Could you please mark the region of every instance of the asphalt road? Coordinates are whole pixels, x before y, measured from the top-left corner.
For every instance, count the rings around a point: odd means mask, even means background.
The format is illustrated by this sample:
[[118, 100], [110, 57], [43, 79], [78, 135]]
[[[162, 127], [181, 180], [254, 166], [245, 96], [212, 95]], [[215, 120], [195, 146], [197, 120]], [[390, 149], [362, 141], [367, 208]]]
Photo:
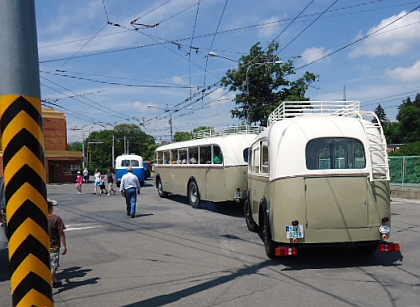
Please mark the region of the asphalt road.
[[[247, 230], [241, 206], [235, 205], [205, 203], [201, 209], [194, 209], [187, 205], [187, 199], [180, 197], [160, 199], [150, 179], [143, 188], [139, 201], [137, 217], [133, 219], [126, 215], [124, 200], [120, 195], [102, 196], [92, 195], [92, 184], [84, 184], [84, 195], [78, 195], [74, 185], [48, 185], [48, 197], [60, 201], [55, 213], [61, 215], [67, 227], [68, 254], [61, 258], [61, 267], [57, 276], [64, 281], [64, 287], [54, 290], [55, 306], [77, 307], [112, 306], [130, 307], [139, 306], [309, 306], [313, 307], [338, 306], [398, 306], [402, 307], [419, 306], [420, 298], [420, 202], [395, 198], [392, 204], [392, 241], [401, 243], [402, 253], [378, 253], [368, 256], [360, 255], [352, 246], [306, 250], [297, 257], [270, 260], [266, 257], [262, 243], [258, 235]], [[10, 283], [6, 249], [0, 253], [0, 307], [11, 306]]]

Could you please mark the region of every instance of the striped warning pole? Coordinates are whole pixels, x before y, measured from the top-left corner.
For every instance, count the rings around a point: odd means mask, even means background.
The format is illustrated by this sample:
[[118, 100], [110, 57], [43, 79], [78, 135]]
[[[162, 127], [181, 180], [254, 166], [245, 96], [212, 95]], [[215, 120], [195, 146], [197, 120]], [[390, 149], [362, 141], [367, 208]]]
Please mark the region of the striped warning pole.
[[43, 144], [43, 131], [41, 105], [35, 12], [35, 5], [34, 0], [0, 0], [0, 122], [1, 126], [6, 204], [6, 214], [8, 222], [9, 246], [9, 255], [11, 275], [12, 306], [53, 306], [49, 258], [48, 213], [46, 199], [46, 185], [45, 160]]

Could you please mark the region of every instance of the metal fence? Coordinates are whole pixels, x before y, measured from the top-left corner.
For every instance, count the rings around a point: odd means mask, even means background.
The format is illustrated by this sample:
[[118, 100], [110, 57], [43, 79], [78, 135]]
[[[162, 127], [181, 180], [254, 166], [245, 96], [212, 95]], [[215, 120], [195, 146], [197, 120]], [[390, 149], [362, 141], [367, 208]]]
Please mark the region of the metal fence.
[[391, 182], [391, 187], [397, 188], [414, 189], [420, 189], [420, 156], [389, 156], [389, 161]]

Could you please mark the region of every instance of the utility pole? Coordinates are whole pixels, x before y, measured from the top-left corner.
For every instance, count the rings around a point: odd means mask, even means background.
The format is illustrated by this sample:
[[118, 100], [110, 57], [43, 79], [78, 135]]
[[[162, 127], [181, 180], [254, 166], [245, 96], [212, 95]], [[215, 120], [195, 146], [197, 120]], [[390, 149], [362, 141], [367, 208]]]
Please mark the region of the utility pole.
[[54, 306], [52, 297], [48, 226], [48, 213], [46, 184], [45, 155], [43, 140], [43, 124], [40, 94], [39, 67], [35, 13], [35, 0], [0, 0], [0, 98], [1, 146], [3, 150], [3, 161], [7, 220], [8, 224], [9, 246], [9, 261], [11, 276], [11, 284], [12, 306]]

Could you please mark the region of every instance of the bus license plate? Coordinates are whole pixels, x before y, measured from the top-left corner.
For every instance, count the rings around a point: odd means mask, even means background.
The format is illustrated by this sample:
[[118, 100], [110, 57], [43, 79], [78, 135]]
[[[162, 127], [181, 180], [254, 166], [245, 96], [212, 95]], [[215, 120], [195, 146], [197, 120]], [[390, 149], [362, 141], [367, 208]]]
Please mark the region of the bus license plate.
[[290, 239], [300, 238], [304, 238], [304, 232], [303, 225], [291, 226], [287, 225], [286, 228], [287, 238]]

